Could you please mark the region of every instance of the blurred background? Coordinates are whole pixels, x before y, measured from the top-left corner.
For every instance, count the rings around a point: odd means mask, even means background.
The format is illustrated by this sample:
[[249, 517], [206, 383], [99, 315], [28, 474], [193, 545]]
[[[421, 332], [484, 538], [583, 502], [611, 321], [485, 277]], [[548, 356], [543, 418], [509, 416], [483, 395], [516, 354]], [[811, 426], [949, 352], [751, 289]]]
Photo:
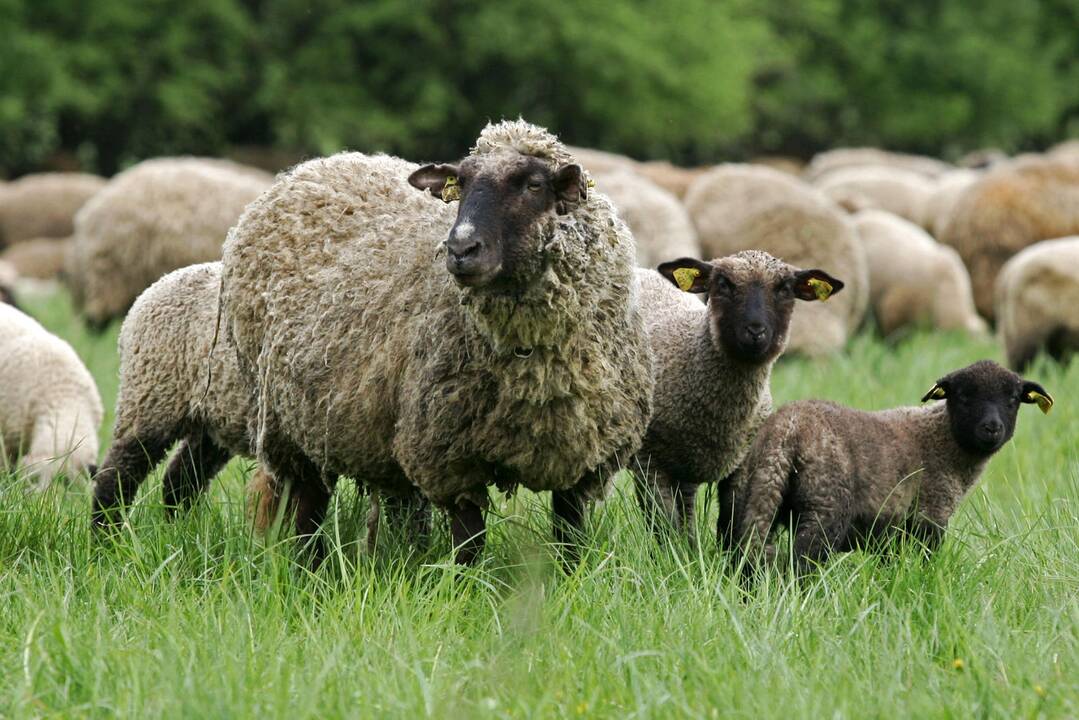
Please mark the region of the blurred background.
[[274, 170], [310, 155], [350, 149], [387, 151], [417, 160], [461, 156], [486, 120], [521, 116], [549, 127], [572, 144], [619, 152], [638, 159], [665, 158], [687, 166], [781, 154], [805, 160], [826, 147], [867, 145], [955, 159], [976, 149], [995, 148], [1010, 153], [1040, 149], [1079, 132], [1079, 4], [1072, 0], [986, 0], [976, 3], [899, 0], [869, 3], [852, 0], [690, 0], [599, 2], [568, 0], [474, 2], [303, 0], [0, 0], [0, 176], [11, 178], [33, 171], [79, 169], [109, 175], [146, 157], [176, 154], [227, 155]]

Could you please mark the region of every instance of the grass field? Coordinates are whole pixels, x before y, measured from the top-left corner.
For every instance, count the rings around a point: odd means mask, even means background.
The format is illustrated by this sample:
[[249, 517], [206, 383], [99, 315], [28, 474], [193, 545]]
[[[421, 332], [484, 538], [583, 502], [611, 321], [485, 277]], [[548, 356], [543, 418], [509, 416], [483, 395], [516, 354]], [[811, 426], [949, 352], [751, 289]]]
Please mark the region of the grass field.
[[[146, 482], [126, 532], [112, 543], [90, 541], [87, 496], [72, 490], [29, 496], [17, 476], [0, 481], [0, 717], [199, 717], [322, 718], [335, 717], [848, 717], [1079, 717], [1079, 411], [1073, 394], [1079, 385], [1079, 360], [1067, 369], [1042, 361], [1028, 373], [1057, 397], [1049, 417], [1025, 405], [1014, 440], [993, 459], [981, 483], [962, 506], [940, 553], [926, 564], [909, 551], [892, 565], [863, 554], [840, 556], [802, 584], [774, 574], [748, 593], [729, 575], [707, 526], [698, 553], [678, 544], [656, 550], [625, 486], [592, 516], [590, 548], [575, 575], [561, 574], [548, 547], [547, 498], [526, 494], [496, 501], [487, 551], [480, 566], [462, 571], [448, 563], [448, 533], [442, 528], [430, 553], [415, 558], [385, 542], [371, 558], [362, 551], [364, 500], [343, 485], [326, 526], [334, 547], [328, 562], [314, 575], [295, 563], [290, 543], [268, 544], [254, 537], [245, 521], [242, 488], [251, 463], [235, 460], [218, 479], [208, 500], [174, 524], [163, 521], [158, 482]], [[862, 335], [844, 355], [828, 362], [783, 361], [772, 382], [778, 402], [821, 396], [867, 409], [915, 403], [940, 374], [983, 357], [1001, 358], [996, 345], [955, 335], [921, 334], [893, 346]], [[71, 341], [98, 380], [110, 421], [117, 388], [116, 327], [95, 338], [74, 321], [64, 296], [26, 303], [46, 326]]]

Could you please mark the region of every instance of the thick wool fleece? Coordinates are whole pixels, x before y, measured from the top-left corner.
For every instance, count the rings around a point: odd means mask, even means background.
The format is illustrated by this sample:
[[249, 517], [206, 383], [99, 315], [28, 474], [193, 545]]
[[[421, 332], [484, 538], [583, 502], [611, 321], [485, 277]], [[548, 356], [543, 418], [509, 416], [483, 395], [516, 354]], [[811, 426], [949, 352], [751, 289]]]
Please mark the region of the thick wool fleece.
[[[582, 476], [612, 460], [627, 460], [637, 449], [651, 410], [651, 359], [633, 291], [633, 242], [609, 202], [596, 192], [565, 216], [546, 215], [534, 228], [530, 244], [544, 259], [540, 276], [529, 278], [513, 296], [456, 286], [445, 268], [443, 247], [456, 209], [410, 187], [406, 180], [416, 166], [396, 158], [345, 153], [296, 166], [247, 210], [225, 245], [224, 309], [241, 360], [259, 389], [258, 456], [276, 476], [288, 448], [318, 465], [326, 482], [341, 473], [397, 493], [415, 484], [434, 502], [447, 506], [460, 497], [483, 503], [488, 485], [546, 490], [576, 487]], [[496, 161], [510, 150], [542, 158], [557, 166], [572, 160], [565, 148], [549, 133], [519, 120], [487, 126], [472, 153]]]
[[982, 316], [992, 318], [994, 285], [1000, 269], [1010, 257], [1029, 245], [1042, 240], [1079, 234], [1079, 164], [1039, 156], [1022, 158], [993, 169], [961, 194], [939, 239], [957, 250], [970, 272], [976, 305]]
[[636, 263], [642, 267], [654, 267], [665, 261], [686, 257], [701, 258], [701, 250], [690, 218], [682, 203], [674, 196], [651, 181], [631, 171], [621, 170], [595, 174], [596, 190], [606, 195], [613, 203], [632, 232], [636, 248]]
[[102, 323], [124, 314], [138, 295], [164, 274], [180, 267], [219, 259], [227, 231], [238, 219], [245, 206], [271, 184], [271, 175], [226, 161], [201, 158], [161, 158], [142, 162], [115, 177], [76, 215], [74, 241], [67, 274], [79, 309], [89, 322]]
[[11, 306], [0, 302], [0, 456], [11, 467], [21, 460], [38, 488], [45, 489], [62, 470], [70, 477], [83, 473], [96, 462], [98, 450], [98, 430], [103, 418], [102, 402], [91, 375], [70, 345], [48, 332], [33, 319]]
[[814, 356], [840, 349], [863, 320], [868, 303], [868, 273], [864, 251], [848, 218], [830, 201], [813, 188], [784, 173], [766, 167], [731, 164], [718, 166], [701, 177], [691, 188], [686, 198], [686, 206], [694, 223], [706, 258], [718, 257], [753, 248], [763, 250], [795, 266], [824, 268], [847, 283], [845, 292], [826, 303], [803, 303], [796, 307], [791, 324], [788, 348]]
[[0, 184], [0, 248], [29, 239], [43, 237], [69, 237], [73, 231], [73, 220], [78, 210], [107, 183], [105, 179], [94, 175], [79, 173], [44, 173], [25, 176], [10, 183]]
[[1011, 367], [1019, 370], [1043, 349], [1058, 358], [1079, 351], [1079, 235], [1035, 243], [1013, 257], [1003, 267], [996, 283], [996, 312], [999, 333]]
[[856, 166], [837, 170], [824, 176], [814, 184], [824, 195], [849, 212], [872, 209], [884, 210], [919, 225], [926, 226], [927, 207], [935, 189], [935, 181], [914, 171], [884, 166]]

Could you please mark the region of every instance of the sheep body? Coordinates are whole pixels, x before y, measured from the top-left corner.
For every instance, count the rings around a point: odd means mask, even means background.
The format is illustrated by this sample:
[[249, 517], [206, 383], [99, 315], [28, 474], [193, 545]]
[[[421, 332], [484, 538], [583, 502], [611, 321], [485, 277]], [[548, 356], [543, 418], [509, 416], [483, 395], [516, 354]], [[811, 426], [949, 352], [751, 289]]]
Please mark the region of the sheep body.
[[937, 180], [932, 193], [925, 207], [923, 226], [932, 233], [933, 237], [939, 240], [942, 236], [944, 228], [959, 198], [965, 190], [983, 176], [984, 171], [961, 168], [941, 175]]
[[598, 190], [606, 195], [616, 207], [619, 215], [632, 231], [635, 244], [637, 265], [644, 267], [653, 267], [664, 261], [682, 257], [701, 257], [701, 251], [692, 223], [684, 207], [678, 199], [652, 182], [631, 171], [621, 170], [594, 174]]
[[103, 417], [102, 402], [91, 375], [70, 345], [47, 331], [36, 321], [10, 305], [0, 303], [0, 442], [7, 465], [13, 466], [21, 460], [39, 489], [47, 488], [59, 473], [64, 472], [70, 477], [92, 470], [98, 451], [98, 430]]
[[883, 166], [855, 166], [836, 170], [825, 175], [817, 181], [816, 186], [828, 198], [850, 212], [869, 209], [881, 209], [920, 225], [924, 225], [928, 206], [934, 191], [934, 181], [917, 172], [900, 168]]
[[23, 277], [45, 280], [52, 280], [60, 276], [65, 267], [66, 259], [71, 247], [71, 238], [47, 238], [43, 237], [21, 241], [0, 252], [0, 260], [8, 262]]
[[78, 210], [106, 184], [105, 179], [95, 175], [79, 173], [40, 173], [26, 176], [0, 186], [0, 247], [39, 237], [69, 237], [73, 232], [73, 220]]
[[813, 157], [803, 174], [803, 178], [814, 183], [829, 173], [846, 168], [862, 166], [884, 166], [917, 172], [928, 178], [936, 178], [953, 167], [946, 162], [930, 157], [892, 152], [875, 148], [838, 148], [819, 153]]

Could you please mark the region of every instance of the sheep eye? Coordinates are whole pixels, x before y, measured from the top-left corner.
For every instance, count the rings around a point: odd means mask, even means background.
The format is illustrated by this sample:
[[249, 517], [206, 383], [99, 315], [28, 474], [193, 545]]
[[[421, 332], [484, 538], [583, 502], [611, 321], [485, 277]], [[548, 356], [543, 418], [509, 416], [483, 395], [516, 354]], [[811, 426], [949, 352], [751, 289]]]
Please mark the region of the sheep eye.
[[529, 180], [526, 186], [529, 191], [534, 192], [538, 192], [543, 189], [543, 185], [540, 181], [536, 180]]
[[718, 292], [728, 294], [733, 291], [734, 287], [733, 283], [728, 279], [722, 275], [717, 274], [715, 280], [715, 286]]
[[784, 299], [793, 296], [793, 289], [788, 282], [782, 282], [777, 286], [776, 291], [777, 296]]

